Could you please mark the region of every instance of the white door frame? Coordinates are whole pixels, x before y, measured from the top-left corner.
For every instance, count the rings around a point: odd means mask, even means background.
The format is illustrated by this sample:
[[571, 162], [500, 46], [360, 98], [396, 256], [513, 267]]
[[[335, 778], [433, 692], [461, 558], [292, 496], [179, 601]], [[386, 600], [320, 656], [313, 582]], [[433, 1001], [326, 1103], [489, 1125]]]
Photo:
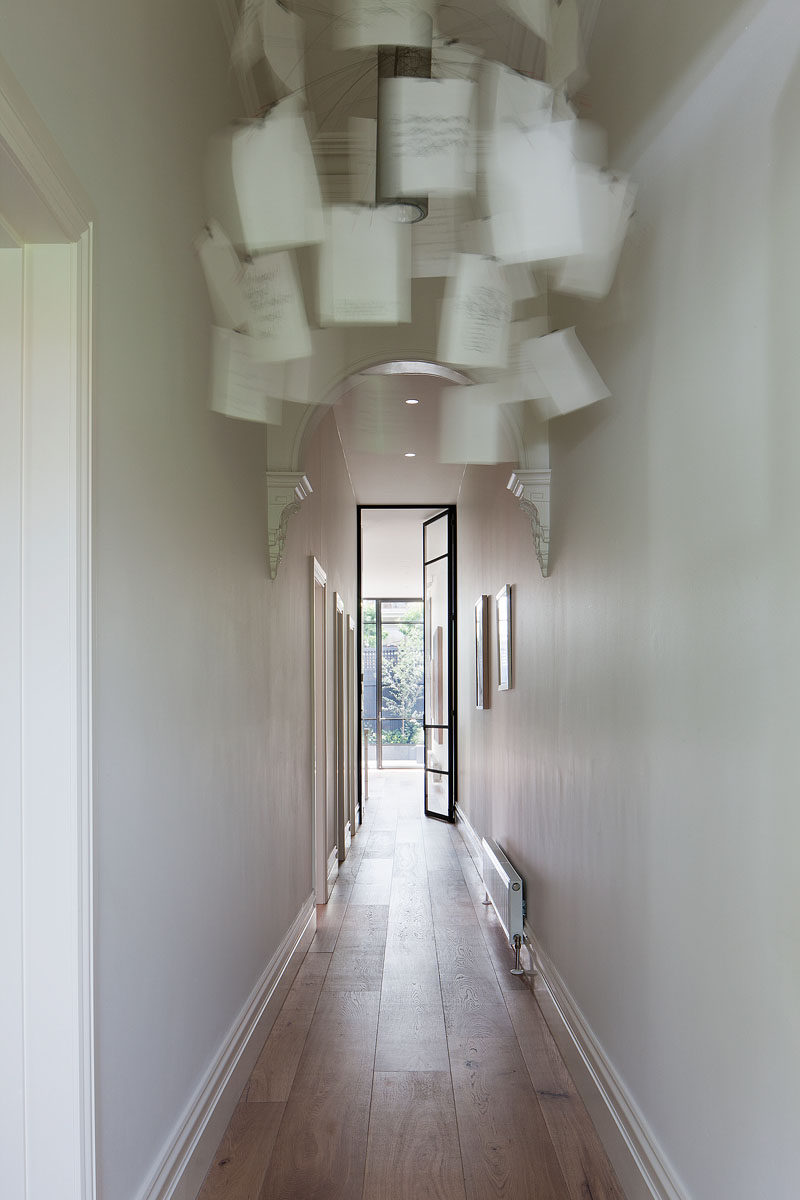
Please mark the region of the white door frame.
[[[316, 904], [326, 904], [329, 898], [327, 841], [327, 575], [315, 557], [310, 557], [311, 602], [310, 609], [311, 633], [311, 722], [312, 838], [312, 866]], [[318, 595], [321, 600], [319, 610], [317, 604]], [[317, 618], [318, 610], [321, 614], [321, 621]], [[321, 676], [318, 680], [318, 666]]]
[[69, 167], [5, 62], [0, 58], [0, 243], [2, 256], [2, 412], [0, 416], [0, 571], [3, 587], [0, 657], [12, 668], [0, 680], [0, 875], [4, 910], [0, 944], [7, 984], [0, 996], [1, 1059], [10, 1063], [9, 1076], [0, 1083], [0, 1143], [8, 1192], [27, 1200], [91, 1200], [95, 1195], [92, 866], [91, 641], [91, 208]]

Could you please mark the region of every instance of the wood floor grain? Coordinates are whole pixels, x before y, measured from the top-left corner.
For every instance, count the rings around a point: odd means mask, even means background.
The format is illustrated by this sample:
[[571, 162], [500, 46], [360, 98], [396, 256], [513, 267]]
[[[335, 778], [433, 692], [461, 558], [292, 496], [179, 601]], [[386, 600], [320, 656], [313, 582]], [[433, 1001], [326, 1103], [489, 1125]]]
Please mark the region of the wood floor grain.
[[307, 955], [272, 1029], [242, 1097], [250, 1104], [271, 1101], [287, 1101], [318, 1000], [331, 959], [330, 955], [318, 953]]
[[410, 771], [379, 772], [365, 816], [327, 905], [318, 907], [318, 929], [235, 1112], [198, 1200], [625, 1200], [595, 1130], [527, 983], [509, 974], [512, 957], [493, 911], [482, 906], [483, 890], [476, 866], [456, 829], [421, 817], [421, 780]]
[[451, 1039], [451, 1068], [468, 1200], [566, 1200], [566, 1185], [532, 1085], [514, 1038]]
[[285, 1107], [283, 1103], [250, 1104], [239, 1102], [199, 1194], [196, 1200], [258, 1200]]
[[417, 1072], [376, 1073], [374, 1079], [363, 1200], [466, 1200], [450, 1071], [435, 1073]]
[[526, 996], [520, 995], [506, 999], [516, 1035], [565, 1179], [569, 1200], [624, 1200], [624, 1194], [605, 1152], [586, 1108], [567, 1069], [537, 1003], [531, 1004]]
[[449, 1072], [449, 1059], [439, 977], [435, 958], [422, 960], [409, 955], [404, 966], [384, 971], [375, 1064], [376, 1071], [440, 1071]]

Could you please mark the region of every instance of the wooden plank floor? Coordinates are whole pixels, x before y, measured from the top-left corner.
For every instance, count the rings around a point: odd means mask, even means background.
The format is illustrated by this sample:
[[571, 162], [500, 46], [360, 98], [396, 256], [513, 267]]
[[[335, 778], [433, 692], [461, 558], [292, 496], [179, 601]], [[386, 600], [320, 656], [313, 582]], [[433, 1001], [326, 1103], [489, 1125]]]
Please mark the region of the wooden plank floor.
[[317, 932], [241, 1098], [197, 1200], [624, 1200], [624, 1196], [535, 999], [525, 983], [508, 972], [513, 960], [492, 910], [483, 906], [479, 874], [456, 829], [422, 816], [421, 773], [404, 769], [371, 773], [368, 810], [326, 907], [319, 906]]

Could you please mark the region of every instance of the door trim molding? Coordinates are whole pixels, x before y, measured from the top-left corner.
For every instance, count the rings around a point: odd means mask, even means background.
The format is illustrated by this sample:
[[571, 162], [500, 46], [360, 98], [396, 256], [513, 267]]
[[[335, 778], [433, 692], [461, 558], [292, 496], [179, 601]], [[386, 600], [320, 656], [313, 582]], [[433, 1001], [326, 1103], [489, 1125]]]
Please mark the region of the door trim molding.
[[[37, 1199], [57, 1171], [65, 1200], [91, 1200], [96, 1194], [93, 967], [93, 931], [91, 513], [92, 209], [82, 187], [4, 59], [0, 57], [0, 206], [5, 226], [23, 248], [22, 351], [26, 366], [19, 400], [26, 428], [22, 441], [23, 499], [21, 534], [24, 542], [22, 616], [19, 644], [23, 671], [21, 709], [24, 727], [19, 764], [28, 764], [17, 799], [25, 825], [21, 850], [24, 915], [22, 939], [25, 1069], [24, 1087], [26, 1159], [38, 1159], [37, 1175], [28, 1174], [26, 1196]], [[42, 594], [64, 620], [49, 623], [47, 639], [36, 637]], [[40, 367], [35, 340], [41, 322], [48, 338], [49, 369]], [[39, 1151], [50, 1137], [51, 1156], [42, 1164]], [[64, 254], [42, 254], [38, 246], [64, 247]], [[39, 291], [29, 289], [29, 274]]]

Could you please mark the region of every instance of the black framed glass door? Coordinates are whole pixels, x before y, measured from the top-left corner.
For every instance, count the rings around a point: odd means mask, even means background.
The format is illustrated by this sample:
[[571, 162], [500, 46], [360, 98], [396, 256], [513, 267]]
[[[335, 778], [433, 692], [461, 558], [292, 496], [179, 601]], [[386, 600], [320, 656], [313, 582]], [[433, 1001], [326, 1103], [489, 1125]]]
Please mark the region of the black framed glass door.
[[457, 765], [456, 757], [456, 639], [455, 552], [455, 508], [449, 508], [423, 523], [424, 664], [425, 668], [424, 725], [425, 811], [427, 816], [454, 822], [455, 816]]

